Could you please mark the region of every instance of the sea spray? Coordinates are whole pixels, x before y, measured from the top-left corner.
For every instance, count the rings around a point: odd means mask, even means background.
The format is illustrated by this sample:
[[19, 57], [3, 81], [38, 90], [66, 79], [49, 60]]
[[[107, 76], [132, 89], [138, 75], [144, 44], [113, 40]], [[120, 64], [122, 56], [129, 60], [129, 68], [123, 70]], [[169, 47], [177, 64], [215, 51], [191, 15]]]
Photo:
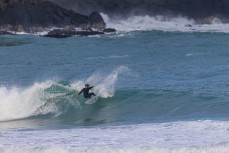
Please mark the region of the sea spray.
[[112, 71], [109, 75], [105, 76], [105, 77], [100, 74], [102, 73], [97, 72], [92, 75], [85, 80], [87, 81], [83, 81], [81, 80], [77, 81], [71, 85], [71, 88], [76, 90], [79, 91], [83, 88], [85, 83], [87, 83], [93, 86], [95, 86], [93, 90], [95, 93], [97, 95], [103, 98], [106, 98], [114, 96], [115, 92], [115, 85], [117, 81], [118, 77], [118, 75], [128, 73], [130, 70], [125, 66], [121, 66]]
[[93, 90], [95, 93], [101, 97], [106, 98], [114, 96], [115, 92], [115, 85], [120, 74], [124, 74], [130, 71], [126, 66], [120, 66], [112, 71], [111, 73], [105, 76], [98, 72], [93, 74], [84, 81], [77, 81], [74, 83], [66, 85], [53, 81], [48, 81], [39, 83], [35, 83], [31, 86], [24, 89], [22, 88], [16, 87], [9, 89], [2, 87], [0, 89], [0, 121], [6, 121], [11, 120], [22, 119], [34, 116], [46, 115], [50, 115], [56, 118], [62, 115], [74, 112], [81, 107], [81, 104], [78, 97], [76, 95], [76, 91], [80, 91], [84, 87], [84, 83], [88, 83], [95, 86]]
[[53, 83], [50, 81], [42, 83], [36, 83], [32, 86], [26, 89], [22, 89], [14, 87], [15, 88], [9, 89], [2, 87], [0, 89], [0, 121], [19, 119], [25, 118], [31, 116], [39, 107], [45, 103], [44, 99], [46, 96], [45, 92], [44, 94], [44, 89], [50, 86]]
[[57, 117], [69, 111], [69, 109], [76, 109], [80, 107], [80, 104], [77, 99], [73, 97], [74, 91], [70, 90], [68, 87], [53, 81], [47, 81], [40, 83], [36, 83], [33, 85], [24, 89], [23, 88], [15, 87], [8, 89], [4, 87], [0, 87], [0, 121], [7, 121], [11, 120], [22, 119], [34, 116], [44, 115], [48, 114], [52, 116]]
[[102, 16], [107, 24], [107, 27], [114, 28], [119, 31], [121, 32], [142, 31], [150, 31], [155, 30], [167, 32], [218, 32], [229, 33], [229, 28], [228, 24], [224, 24], [219, 20], [221, 19], [215, 18], [213, 19], [211, 24], [198, 24], [195, 20], [186, 18], [186, 17], [181, 16], [175, 17], [169, 17], [161, 15], [151, 16], [147, 15], [141, 16], [129, 16], [128, 18], [122, 19], [114, 19], [103, 13], [101, 13]]
[[118, 75], [128, 72], [129, 70], [128, 68], [124, 66], [121, 66], [119, 67], [112, 72], [111, 74], [107, 76], [103, 82], [96, 87], [95, 88], [96, 93], [101, 97], [105, 98], [112, 97], [114, 96], [115, 92], [115, 85], [118, 78]]

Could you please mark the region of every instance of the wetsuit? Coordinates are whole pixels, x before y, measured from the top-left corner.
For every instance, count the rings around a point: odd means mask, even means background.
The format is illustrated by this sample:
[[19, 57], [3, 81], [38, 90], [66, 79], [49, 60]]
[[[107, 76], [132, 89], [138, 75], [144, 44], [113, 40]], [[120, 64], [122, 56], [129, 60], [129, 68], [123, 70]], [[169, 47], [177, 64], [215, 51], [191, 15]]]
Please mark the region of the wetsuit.
[[83, 92], [84, 97], [87, 98], [91, 98], [92, 94], [93, 96], [97, 96], [92, 92], [93, 93], [89, 93], [89, 90], [93, 88], [94, 87], [87, 87], [89, 88], [84, 88], [80, 91], [78, 95], [79, 95]]

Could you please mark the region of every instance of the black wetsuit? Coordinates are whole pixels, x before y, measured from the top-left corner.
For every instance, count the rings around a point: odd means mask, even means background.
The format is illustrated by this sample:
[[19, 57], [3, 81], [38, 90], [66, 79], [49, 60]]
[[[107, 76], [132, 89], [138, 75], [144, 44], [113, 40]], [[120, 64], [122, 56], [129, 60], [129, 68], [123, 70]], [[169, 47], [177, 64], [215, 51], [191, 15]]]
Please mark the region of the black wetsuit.
[[87, 98], [91, 98], [92, 94], [94, 96], [96, 95], [92, 92], [93, 93], [89, 93], [89, 90], [93, 88], [94, 87], [89, 87], [87, 88], [83, 88], [79, 93], [79, 95], [83, 92], [84, 97]]

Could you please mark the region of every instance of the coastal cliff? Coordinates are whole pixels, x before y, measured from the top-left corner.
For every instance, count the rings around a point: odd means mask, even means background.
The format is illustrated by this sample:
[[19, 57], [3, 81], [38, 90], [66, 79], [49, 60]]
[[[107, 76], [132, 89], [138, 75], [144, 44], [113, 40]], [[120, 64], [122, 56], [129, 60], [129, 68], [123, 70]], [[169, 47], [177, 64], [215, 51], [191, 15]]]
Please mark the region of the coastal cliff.
[[79, 11], [86, 14], [92, 11], [96, 10], [111, 15], [109, 16], [114, 16], [125, 17], [131, 15], [146, 15], [144, 14], [153, 15], [179, 16], [181, 15], [185, 17], [194, 19], [201, 23], [206, 23], [214, 17], [220, 18], [224, 22], [229, 22], [229, 0], [52, 0], [60, 5], [70, 9]]
[[[118, 17], [124, 19], [127, 17], [135, 15], [163, 15], [167, 17], [174, 17], [181, 16], [186, 17], [189, 19], [194, 19], [196, 24], [210, 24], [215, 20], [224, 23], [229, 23], [229, 0], [0, 0], [0, 34], [8, 34], [8, 32], [24, 32], [31, 33], [42, 32], [53, 27], [58, 28], [46, 36], [57, 37], [66, 37], [74, 35], [87, 35], [102, 34], [111, 31], [115, 31], [115, 29], [106, 29], [106, 24], [99, 12], [102, 12], [109, 15], [109, 17]], [[81, 32], [75, 30], [75, 28], [79, 28]]]
[[98, 12], [94, 12], [88, 15], [79, 14], [75, 11], [63, 8], [55, 3], [45, 0], [2, 0], [0, 3], [0, 31], [26, 32], [30, 33], [43, 31], [47, 28], [58, 27], [56, 28], [75, 27], [85, 30], [97, 29], [101, 30], [105, 29], [106, 25], [102, 18]]

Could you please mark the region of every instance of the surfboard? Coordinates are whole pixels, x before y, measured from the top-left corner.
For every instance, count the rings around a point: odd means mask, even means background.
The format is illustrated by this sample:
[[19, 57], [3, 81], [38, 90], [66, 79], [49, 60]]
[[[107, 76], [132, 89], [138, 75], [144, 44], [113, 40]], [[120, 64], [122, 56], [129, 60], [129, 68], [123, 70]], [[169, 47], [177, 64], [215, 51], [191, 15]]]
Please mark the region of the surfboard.
[[97, 101], [99, 97], [98, 96], [94, 96], [92, 97], [86, 101], [84, 102], [87, 104], [93, 104]]

